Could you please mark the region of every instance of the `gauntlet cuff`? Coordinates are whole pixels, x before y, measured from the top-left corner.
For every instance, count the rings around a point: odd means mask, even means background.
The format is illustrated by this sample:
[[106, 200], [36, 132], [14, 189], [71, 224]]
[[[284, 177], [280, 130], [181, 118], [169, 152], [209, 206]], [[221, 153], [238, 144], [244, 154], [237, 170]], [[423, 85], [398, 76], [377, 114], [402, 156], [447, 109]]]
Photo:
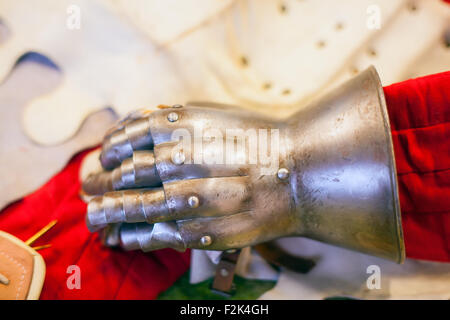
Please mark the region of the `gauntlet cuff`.
[[402, 232], [399, 200], [397, 186], [395, 162], [389, 122], [383, 90], [375, 68], [371, 67], [314, 103], [306, 107], [290, 118], [286, 131], [289, 137], [290, 182], [294, 200], [296, 213], [300, 221], [299, 235], [395, 261], [400, 263], [404, 260], [405, 252]]

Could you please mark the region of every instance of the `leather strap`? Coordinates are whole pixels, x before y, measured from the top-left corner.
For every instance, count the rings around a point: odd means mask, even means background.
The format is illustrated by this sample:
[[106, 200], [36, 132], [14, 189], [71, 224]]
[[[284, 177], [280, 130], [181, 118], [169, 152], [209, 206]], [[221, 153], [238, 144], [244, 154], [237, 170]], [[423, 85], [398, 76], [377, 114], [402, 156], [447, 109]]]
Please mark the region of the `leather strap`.
[[23, 300], [27, 298], [32, 279], [34, 264], [34, 259], [31, 253], [24, 248], [17, 245], [5, 237], [0, 236], [0, 273], [8, 280], [7, 283], [0, 283], [0, 300]]
[[216, 293], [221, 295], [230, 296], [234, 290], [233, 285], [233, 281], [237, 263], [240, 256], [241, 250], [230, 250], [223, 252], [221, 259], [217, 266], [215, 275], [212, 286], [212, 291]]
[[272, 265], [278, 268], [283, 267], [290, 270], [301, 273], [308, 273], [316, 264], [314, 260], [308, 259], [301, 257], [297, 256], [293, 256], [284, 250], [274, 242], [266, 242], [253, 247], [264, 259]]

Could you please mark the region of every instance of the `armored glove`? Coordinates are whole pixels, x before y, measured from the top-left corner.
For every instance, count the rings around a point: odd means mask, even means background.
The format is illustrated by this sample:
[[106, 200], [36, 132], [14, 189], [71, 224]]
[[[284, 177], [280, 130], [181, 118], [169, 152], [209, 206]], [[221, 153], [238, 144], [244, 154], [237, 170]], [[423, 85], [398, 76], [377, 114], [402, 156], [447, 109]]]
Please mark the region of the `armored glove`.
[[370, 68], [318, 101], [302, 109], [287, 119], [280, 121], [264, 118], [236, 107], [213, 104], [178, 105], [149, 113], [138, 112], [128, 117], [107, 134], [104, 140], [100, 158], [104, 171], [88, 177], [83, 186], [85, 193], [101, 195], [90, 200], [86, 220], [91, 232], [112, 224], [116, 226], [122, 248], [148, 251], [168, 247], [180, 250], [188, 248], [219, 250], [243, 247], [286, 236], [303, 236], [401, 262], [404, 258], [404, 251], [394, 162], [390, 132], [382, 88], [375, 70]]

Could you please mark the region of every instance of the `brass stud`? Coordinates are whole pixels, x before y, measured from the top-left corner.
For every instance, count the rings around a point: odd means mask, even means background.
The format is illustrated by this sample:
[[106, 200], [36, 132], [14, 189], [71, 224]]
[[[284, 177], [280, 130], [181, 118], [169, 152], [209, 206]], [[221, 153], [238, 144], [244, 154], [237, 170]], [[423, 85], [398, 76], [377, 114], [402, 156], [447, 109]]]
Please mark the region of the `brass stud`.
[[264, 90], [268, 90], [271, 89], [272, 85], [270, 82], [265, 82], [267, 83], [264, 83], [262, 87]]
[[417, 6], [415, 2], [413, 1], [411, 2], [410, 2], [408, 6], [409, 10], [413, 12], [417, 10]]
[[196, 196], [190, 196], [188, 199], [188, 205], [192, 208], [197, 208], [199, 205], [199, 198]]
[[172, 122], [176, 122], [179, 118], [179, 115], [175, 112], [170, 112], [167, 117], [168, 121]]
[[185, 158], [185, 157], [184, 153], [180, 151], [180, 152], [175, 153], [172, 157], [173, 164], [180, 165], [184, 164]]
[[319, 49], [320, 49], [324, 48], [326, 44], [325, 41], [321, 40], [316, 43], [318, 44], [316, 44]]
[[289, 170], [285, 168], [280, 168], [277, 173], [277, 176], [280, 180], [284, 180], [288, 178], [289, 176]]
[[343, 29], [344, 28], [344, 24], [340, 22], [338, 22], [337, 24], [336, 22], [335, 29], [339, 31]]
[[203, 246], [208, 246], [212, 244], [212, 240], [210, 236], [208, 235], [204, 235], [206, 236], [201, 237], [200, 242]]
[[241, 56], [240, 58], [240, 62], [242, 66], [247, 67], [249, 63], [249, 62], [246, 56]]
[[371, 56], [375, 57], [377, 54], [375, 49], [373, 48], [369, 48], [368, 50], [368, 54]]

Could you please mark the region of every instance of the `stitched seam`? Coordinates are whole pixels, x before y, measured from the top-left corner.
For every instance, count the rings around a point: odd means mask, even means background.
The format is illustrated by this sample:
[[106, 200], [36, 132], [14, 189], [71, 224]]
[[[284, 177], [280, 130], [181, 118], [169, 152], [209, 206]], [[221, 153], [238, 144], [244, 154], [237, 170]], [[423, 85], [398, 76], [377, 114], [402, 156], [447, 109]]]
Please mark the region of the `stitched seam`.
[[24, 265], [3, 251], [0, 251], [0, 255], [1, 254], [11, 261], [15, 264], [19, 266], [22, 270], [22, 276], [21, 274], [19, 285], [17, 289], [15, 300], [18, 300], [19, 296], [20, 293], [23, 287], [24, 282], [25, 278], [26, 271]]
[[448, 171], [450, 171], [450, 168], [445, 168], [447, 169], [440, 169], [428, 171], [414, 171], [398, 173], [398, 176], [401, 176], [411, 174], [416, 174], [420, 175], [436, 173]]
[[411, 210], [405, 211], [407, 210], [402, 210], [402, 213], [407, 214], [413, 213], [422, 214], [450, 214], [450, 210], [438, 211], [423, 211]]
[[92, 239], [94, 234], [92, 233], [91, 232], [88, 236], [88, 238], [84, 244], [83, 245], [79, 255], [75, 260], [73, 264], [74, 265], [78, 265], [78, 264], [82, 257], [88, 247], [88, 246]]
[[424, 126], [415, 127], [411, 128], [398, 129], [394, 129], [393, 132], [396, 133], [403, 132], [411, 130], [417, 130], [424, 129], [437, 126], [450, 124], [450, 121], [444, 121], [446, 122], [435, 123], [437, 124], [432, 124]]
[[74, 264], [75, 265], [79, 264], [78, 263], [81, 259], [93, 237], [94, 233], [90, 233], [88, 236], [88, 238], [84, 244], [83, 245], [80, 253], [77, 259], [75, 259]]
[[134, 252], [133, 258], [132, 256], [130, 260], [130, 261], [127, 267], [125, 274], [120, 283], [114, 295], [113, 296], [113, 300], [116, 300], [119, 293], [128, 275], [129, 271], [131, 268], [133, 262], [136, 257], [137, 252]]

